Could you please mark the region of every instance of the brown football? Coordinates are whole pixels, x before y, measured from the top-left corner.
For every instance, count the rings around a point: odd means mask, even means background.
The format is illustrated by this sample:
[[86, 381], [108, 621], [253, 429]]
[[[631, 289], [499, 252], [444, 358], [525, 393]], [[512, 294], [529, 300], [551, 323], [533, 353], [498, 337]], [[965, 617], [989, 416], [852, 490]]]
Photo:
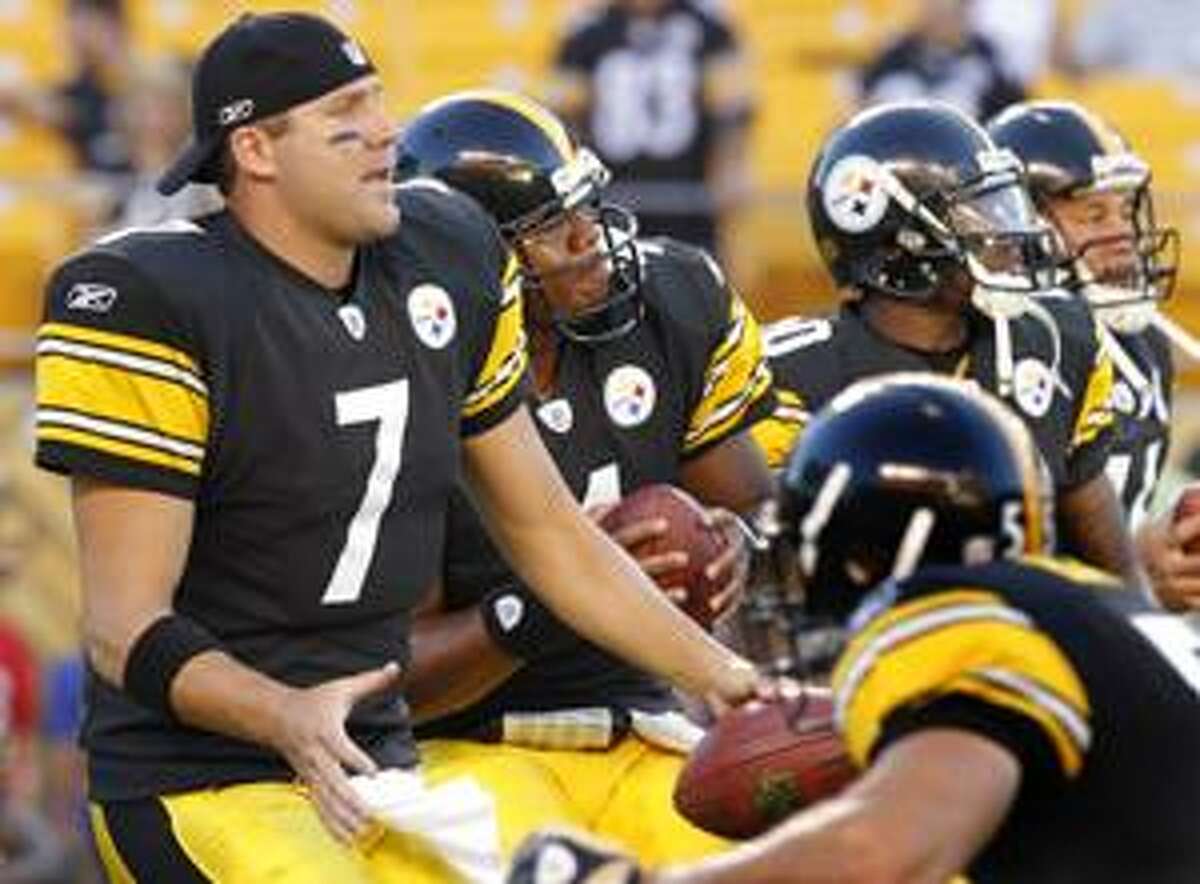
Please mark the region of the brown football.
[[601, 525], [609, 534], [624, 526], [654, 518], [665, 518], [668, 528], [663, 534], [645, 541], [630, 551], [636, 557], [678, 551], [688, 554], [688, 565], [654, 577], [660, 587], [685, 589], [688, 597], [681, 605], [684, 612], [707, 629], [721, 612], [712, 610], [709, 600], [725, 586], [723, 580], [711, 581], [704, 574], [705, 567], [726, 549], [728, 541], [723, 533], [707, 524], [704, 507], [688, 493], [672, 485], [659, 483], [643, 486], [622, 499], [601, 521]]
[[676, 784], [673, 800], [678, 811], [699, 828], [726, 838], [741, 839], [756, 836], [797, 811], [838, 793], [858, 775], [834, 726], [832, 694], [825, 688], [806, 687], [798, 698], [773, 702], [751, 702], [732, 710], [718, 720], [692, 752]]
[[[1193, 483], [1184, 487], [1177, 497], [1173, 513], [1173, 521], [1177, 522], [1195, 515], [1200, 514], [1200, 483]], [[1191, 554], [1200, 553], [1200, 537], [1191, 541], [1185, 548], [1185, 552]]]

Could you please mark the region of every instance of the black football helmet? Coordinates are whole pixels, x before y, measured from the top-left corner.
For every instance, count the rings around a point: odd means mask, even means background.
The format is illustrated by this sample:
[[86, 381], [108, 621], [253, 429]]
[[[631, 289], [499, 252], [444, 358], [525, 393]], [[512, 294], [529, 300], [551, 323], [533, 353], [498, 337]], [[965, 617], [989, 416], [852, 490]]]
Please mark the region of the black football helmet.
[[[642, 314], [640, 267], [635, 244], [636, 221], [626, 209], [601, 201], [601, 193], [611, 177], [609, 171], [589, 149], [577, 147], [558, 117], [524, 95], [497, 90], [481, 90], [452, 94], [425, 107], [401, 130], [397, 171], [400, 182], [415, 176], [431, 176], [473, 197], [495, 220], [509, 244], [573, 211], [594, 211], [611, 269], [608, 299], [581, 313], [557, 315], [554, 322], [562, 333], [575, 340], [594, 343], [613, 339], [633, 329]], [[531, 268], [524, 267], [524, 283], [536, 290], [541, 283]]]
[[[1151, 190], [1151, 170], [1113, 126], [1073, 102], [1034, 101], [1011, 106], [988, 123], [987, 130], [997, 144], [1014, 152], [1025, 164], [1031, 192], [1042, 209], [1050, 198], [1067, 198], [1098, 191], [1129, 192], [1134, 199], [1130, 234], [1095, 238], [1078, 246], [1074, 251], [1066, 284], [1088, 296], [1099, 316], [1118, 330], [1136, 331], [1146, 326], [1154, 303], [1170, 296], [1178, 265], [1179, 231], [1157, 225]], [[1097, 281], [1086, 267], [1087, 252], [1116, 240], [1129, 240], [1136, 258], [1125, 281]]]
[[1053, 546], [1053, 503], [1047, 475], [1026, 428], [999, 401], [973, 383], [921, 373], [903, 373], [862, 380], [843, 391], [816, 416], [790, 456], [780, 482], [776, 548], [786, 551], [794, 584], [801, 587], [804, 612], [811, 617], [830, 617], [843, 624], [869, 591], [888, 579], [904, 579], [919, 567], [934, 564], [976, 564], [1004, 557], [1049, 552]]
[[903, 102], [879, 105], [858, 113], [827, 138], [811, 170], [807, 194], [808, 213], [817, 247], [838, 285], [903, 299], [926, 300], [941, 288], [950, 274], [966, 273], [980, 286], [999, 291], [1031, 292], [1046, 286], [1058, 253], [1054, 238], [1035, 212], [1025, 190], [1021, 163], [1009, 152], [997, 149], [983, 129], [951, 105], [933, 102]]

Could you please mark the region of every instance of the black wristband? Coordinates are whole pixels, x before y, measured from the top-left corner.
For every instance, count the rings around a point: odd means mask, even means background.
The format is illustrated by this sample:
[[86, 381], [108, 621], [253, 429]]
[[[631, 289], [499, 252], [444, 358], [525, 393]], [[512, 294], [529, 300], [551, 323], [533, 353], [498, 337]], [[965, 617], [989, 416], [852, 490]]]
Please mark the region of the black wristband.
[[576, 646], [582, 641], [545, 606], [535, 595], [518, 584], [504, 584], [489, 592], [481, 603], [481, 611], [486, 629], [495, 644], [513, 656], [527, 661]]
[[123, 676], [123, 689], [141, 704], [170, 718], [175, 718], [170, 702], [170, 687], [177, 673], [189, 660], [203, 652], [220, 648], [219, 640], [198, 623], [177, 614], [170, 614], [157, 619], [139, 635], [128, 655]]

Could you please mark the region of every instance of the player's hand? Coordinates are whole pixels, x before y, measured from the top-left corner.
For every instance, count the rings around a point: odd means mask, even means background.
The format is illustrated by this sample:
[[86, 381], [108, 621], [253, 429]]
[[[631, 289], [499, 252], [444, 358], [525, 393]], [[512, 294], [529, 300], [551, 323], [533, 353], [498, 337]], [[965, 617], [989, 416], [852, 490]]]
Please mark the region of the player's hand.
[[1135, 539], [1140, 561], [1149, 578], [1152, 591], [1164, 608], [1174, 612], [1200, 610], [1200, 553], [1187, 553], [1186, 548], [1194, 545], [1200, 549], [1200, 513], [1175, 521], [1169, 514], [1156, 520], [1147, 522], [1138, 531]]
[[709, 599], [709, 606], [715, 620], [734, 610], [744, 595], [750, 571], [750, 549], [746, 539], [746, 533], [739, 517], [730, 511], [722, 508], [710, 508], [706, 512], [710, 526], [722, 532], [726, 540], [726, 549], [705, 567], [705, 575], [709, 581], [724, 581], [723, 588]]
[[309, 789], [321, 819], [334, 836], [347, 843], [365, 831], [372, 821], [371, 810], [351, 785], [346, 770], [359, 774], [377, 773], [377, 765], [346, 733], [345, 722], [355, 704], [370, 695], [395, 687], [400, 680], [400, 667], [394, 662], [380, 668], [325, 682], [306, 689], [290, 689], [274, 711], [273, 744]]
[[[638, 548], [649, 541], [666, 533], [669, 527], [665, 518], [650, 518], [628, 524], [608, 533], [611, 539], [619, 545], [636, 561], [643, 572], [652, 579], [664, 574], [686, 567], [688, 560], [687, 552], [680, 550], [646, 554], [639, 552]], [[607, 514], [615, 507], [616, 503], [591, 506], [585, 512], [598, 526]], [[663, 592], [677, 605], [687, 600], [687, 590], [683, 587], [664, 587]]]
[[761, 674], [751, 662], [735, 654], [730, 653], [724, 656], [724, 662], [712, 676], [709, 687], [703, 694], [704, 699], [714, 716], [719, 717], [731, 708], [751, 700], [774, 700], [780, 696], [781, 684]]

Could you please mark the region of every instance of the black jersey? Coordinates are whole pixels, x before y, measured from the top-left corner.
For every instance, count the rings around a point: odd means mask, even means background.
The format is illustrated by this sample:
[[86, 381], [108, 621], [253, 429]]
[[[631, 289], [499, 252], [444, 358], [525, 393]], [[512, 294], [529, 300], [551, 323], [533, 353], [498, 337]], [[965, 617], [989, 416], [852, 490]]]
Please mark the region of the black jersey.
[[1157, 328], [1150, 327], [1144, 331], [1132, 334], [1111, 333], [1116, 346], [1122, 351], [1123, 358], [1114, 358], [1114, 381], [1112, 407], [1116, 420], [1114, 443], [1107, 463], [1107, 473], [1122, 502], [1130, 528], [1136, 528], [1145, 518], [1168, 455], [1174, 371], [1169, 341]]
[[863, 766], [889, 744], [919, 729], [947, 727], [975, 732], [1007, 748], [1022, 766], [1020, 790], [1009, 816], [966, 873], [972, 882], [1107, 883], [1186, 884], [1200, 877], [1200, 847], [1195, 810], [1200, 802], [1200, 656], [1200, 639], [1177, 617], [1148, 609], [1140, 594], [1122, 589], [1101, 573], [1060, 560], [1033, 560], [968, 567], [932, 567], [872, 593], [852, 620], [852, 639], [833, 676], [837, 720], [854, 760]]
[[[506, 251], [485, 216], [462, 196], [420, 185], [401, 189], [401, 230], [392, 237], [358, 250], [354, 291], [341, 300], [264, 251], [227, 213], [109, 237], [63, 264], [51, 281], [37, 349], [37, 462], [50, 469], [188, 498], [195, 503], [194, 534], [173, 608], [208, 628], [237, 659], [289, 685], [306, 686], [407, 658], [408, 612], [440, 568], [446, 505], [458, 476], [459, 438], [489, 428], [520, 406], [526, 355], [517, 286], [501, 287]], [[83, 740], [90, 754], [92, 796], [112, 800], [236, 781], [291, 776], [283, 761], [259, 746], [179, 726], [91, 674]], [[395, 695], [364, 702], [349, 716], [348, 732], [383, 764], [411, 764], [414, 758], [403, 700]]]
[[[1103, 471], [1112, 441], [1114, 422], [1110, 406], [1113, 364], [1100, 344], [1096, 323], [1086, 305], [1076, 298], [1056, 298], [1045, 301], [1060, 331], [1061, 351], [1058, 368], [1061, 384], [1055, 380], [1053, 341], [1043, 324], [1026, 315], [1011, 322], [1015, 371], [1012, 393], [1003, 399], [1028, 426], [1058, 488], [1072, 488], [1089, 480]], [[808, 418], [840, 391], [861, 378], [899, 371], [936, 371], [971, 378], [990, 391], [996, 393], [995, 344], [989, 321], [973, 311], [970, 348], [952, 366], [937, 365], [925, 354], [896, 345], [874, 332], [855, 305], [845, 305], [834, 317], [813, 319], [787, 318], [764, 328], [763, 334], [780, 404], [772, 418], [755, 427], [755, 435], [773, 466], [781, 466]]]
[[586, 93], [585, 140], [614, 172], [613, 199], [635, 211], [645, 234], [668, 235], [712, 249], [715, 235], [713, 199], [705, 184], [713, 139], [720, 128], [746, 124], [752, 111], [743, 67], [734, 34], [724, 22], [687, 0], [672, 0], [655, 16], [633, 16], [618, 3], [609, 4], [574, 30], [561, 47], [555, 65], [562, 93]]
[[[770, 414], [773, 398], [756, 322], [740, 299], [730, 290], [716, 265], [704, 253], [668, 239], [637, 243], [643, 271], [644, 317], [631, 333], [600, 346], [563, 341], [554, 390], [533, 406], [539, 433], [576, 497], [587, 505], [610, 502], [647, 483], [677, 481], [681, 464]], [[469, 734], [506, 711], [537, 711], [586, 706], [616, 706], [651, 709], [669, 705], [671, 694], [660, 682], [580, 639], [578, 648], [530, 661], [488, 697], [464, 712], [420, 728], [421, 736]], [[471, 505], [460, 497], [452, 507], [445, 577], [446, 607], [461, 608], [476, 604], [490, 589], [517, 579], [490, 543]]]

